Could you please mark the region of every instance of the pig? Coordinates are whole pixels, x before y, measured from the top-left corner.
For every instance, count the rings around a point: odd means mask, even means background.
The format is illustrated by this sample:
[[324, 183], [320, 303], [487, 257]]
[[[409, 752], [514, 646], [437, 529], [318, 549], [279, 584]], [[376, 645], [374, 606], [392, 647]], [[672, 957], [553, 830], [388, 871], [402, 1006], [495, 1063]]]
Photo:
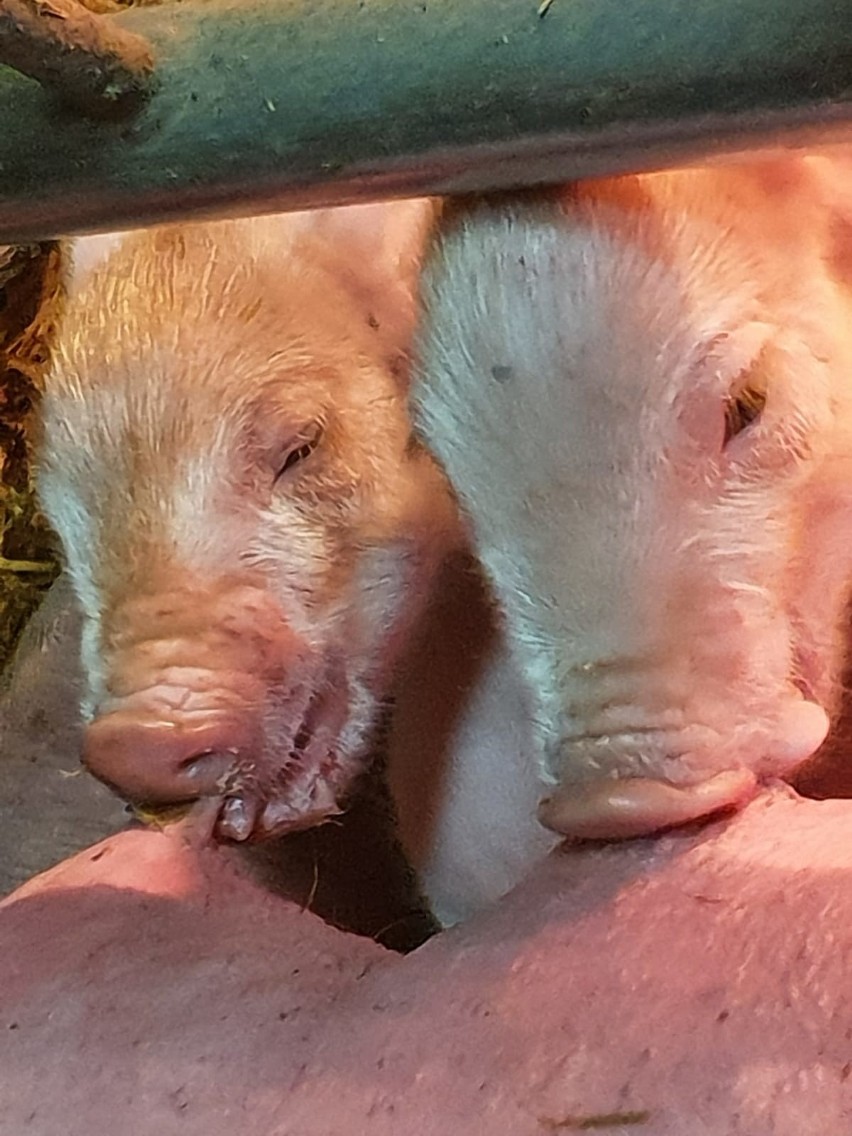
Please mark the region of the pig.
[[338, 813], [369, 754], [399, 657], [447, 550], [457, 538], [456, 511], [443, 474], [412, 434], [405, 401], [406, 355], [413, 316], [412, 281], [431, 206], [417, 201], [264, 217], [161, 226], [152, 230], [79, 239], [74, 246], [56, 352], [44, 395], [37, 483], [46, 515], [61, 539], [68, 571], [83, 617], [84, 763], [99, 778], [140, 808], [163, 809], [204, 799], [213, 804], [215, 835], [223, 840], [256, 841], [314, 825]]
[[[500, 613], [499, 636], [489, 649], [458, 735], [467, 741], [449, 757], [426, 822], [411, 805], [402, 809], [402, 835], [448, 922], [465, 917], [522, 879], [530, 864], [561, 840], [638, 838], [744, 804], [762, 783], [788, 774], [820, 747], [838, 705], [852, 552], [852, 160], [843, 147], [807, 153], [769, 152], [693, 168], [598, 180], [533, 191], [467, 198], [446, 204], [430, 242], [421, 278], [421, 312], [414, 350], [412, 410], [417, 429], [455, 488]], [[475, 724], [474, 703], [487, 708], [488, 732]]]

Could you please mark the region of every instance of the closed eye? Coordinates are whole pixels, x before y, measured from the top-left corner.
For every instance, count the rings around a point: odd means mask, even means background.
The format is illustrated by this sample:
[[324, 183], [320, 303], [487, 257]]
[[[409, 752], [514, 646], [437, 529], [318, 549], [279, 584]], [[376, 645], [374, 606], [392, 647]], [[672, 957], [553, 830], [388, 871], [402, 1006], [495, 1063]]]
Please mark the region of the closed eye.
[[725, 412], [725, 429], [723, 445], [727, 446], [729, 442], [760, 417], [766, 403], [766, 392], [748, 387], [735, 396], [730, 396], [726, 399]]
[[275, 475], [275, 483], [297, 465], [309, 458], [320, 443], [322, 436], [322, 427], [316, 424], [309, 438], [302, 438], [296, 441], [286, 454]]
[[725, 426], [723, 447], [727, 446], [732, 440], [759, 419], [765, 407], [767, 399], [767, 380], [761, 358], [757, 363], [746, 371], [732, 387], [725, 400]]

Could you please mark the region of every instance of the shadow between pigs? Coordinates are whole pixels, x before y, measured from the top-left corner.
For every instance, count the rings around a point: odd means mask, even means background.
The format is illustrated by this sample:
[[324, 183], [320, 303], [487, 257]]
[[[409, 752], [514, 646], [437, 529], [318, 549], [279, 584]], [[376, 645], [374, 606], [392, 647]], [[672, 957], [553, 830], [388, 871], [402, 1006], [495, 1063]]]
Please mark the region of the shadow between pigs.
[[396, 792], [414, 795], [401, 803], [409, 817], [417, 817], [417, 829], [408, 831], [410, 854], [425, 858], [440, 813], [455, 729], [494, 646], [497, 633], [492, 601], [475, 560], [467, 553], [450, 554], [443, 566], [431, 600], [400, 663], [395, 688], [396, 699], [372, 746], [376, 756], [369, 770], [359, 779], [341, 821], [243, 850], [240, 855], [263, 885], [289, 898], [310, 899], [310, 909], [336, 927], [369, 936], [390, 949], [406, 952], [419, 947], [440, 929], [418, 887], [416, 875], [400, 845], [394, 803], [388, 786], [386, 753], [390, 744], [397, 772]]
[[354, 787], [351, 799], [341, 820], [261, 844], [232, 847], [231, 853], [255, 881], [272, 893], [298, 903], [337, 929], [365, 936], [389, 949], [403, 954], [418, 947], [439, 929], [417, 886], [415, 875], [403, 854], [396, 837], [392, 804], [385, 784], [383, 762], [380, 756]]
[[491, 655], [500, 648], [497, 610], [478, 563], [468, 552], [450, 554], [443, 565], [430, 602], [401, 661], [396, 684], [396, 705], [388, 736], [393, 764], [392, 778], [402, 814], [407, 818], [406, 844], [415, 863], [428, 861], [451, 775], [452, 754], [459, 722], [465, 717], [469, 697], [483, 678]]

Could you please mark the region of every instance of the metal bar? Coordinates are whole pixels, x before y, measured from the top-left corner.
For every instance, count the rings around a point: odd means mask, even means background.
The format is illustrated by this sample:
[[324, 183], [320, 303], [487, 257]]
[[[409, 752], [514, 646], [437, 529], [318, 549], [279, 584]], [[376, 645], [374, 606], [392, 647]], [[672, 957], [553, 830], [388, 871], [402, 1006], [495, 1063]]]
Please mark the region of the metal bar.
[[33, 78], [80, 113], [100, 117], [120, 117], [135, 110], [150, 90], [153, 60], [146, 42], [113, 25], [107, 16], [94, 14], [76, 0], [0, 0], [0, 61]]
[[169, 218], [304, 207], [383, 197], [503, 188], [628, 169], [653, 168], [714, 151], [784, 140], [834, 140], [852, 121], [852, 2], [842, 0], [553, 0], [549, 6], [529, 0], [199, 0], [128, 9], [115, 20], [151, 42], [157, 61], [157, 90], [130, 123], [87, 122], [53, 104], [36, 85], [9, 69], [0, 69], [0, 242], [40, 239], [64, 233], [146, 224]]

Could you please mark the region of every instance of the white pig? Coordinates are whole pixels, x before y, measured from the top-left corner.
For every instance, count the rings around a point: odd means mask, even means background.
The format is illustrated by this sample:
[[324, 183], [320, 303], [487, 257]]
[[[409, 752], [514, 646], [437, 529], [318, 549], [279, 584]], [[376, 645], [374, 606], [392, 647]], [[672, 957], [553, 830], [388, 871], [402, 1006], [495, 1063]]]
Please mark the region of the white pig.
[[417, 810], [402, 808], [403, 834], [445, 922], [460, 918], [506, 890], [560, 837], [615, 838], [647, 834], [744, 802], [762, 780], [786, 774], [820, 747], [837, 704], [844, 651], [842, 628], [852, 569], [852, 215], [849, 153], [771, 154], [738, 163], [572, 185], [559, 190], [467, 200], [445, 208], [421, 280], [423, 313], [416, 346], [415, 423], [455, 486], [502, 613], [506, 639], [491, 650], [476, 699], [489, 705], [487, 738], [468, 722], [431, 806], [427, 839]]
[[43, 505], [63, 544], [71, 579], [84, 614], [83, 661], [87, 681], [85, 761], [93, 772], [132, 801], [154, 806], [212, 796], [222, 801], [216, 828], [222, 838], [257, 839], [307, 826], [334, 814], [362, 763], [399, 653], [457, 525], [446, 482], [420, 446], [413, 445], [405, 401], [405, 359], [413, 310], [411, 282], [429, 208], [423, 201], [246, 220], [180, 225], [77, 242], [55, 361], [44, 398], [39, 484]]

